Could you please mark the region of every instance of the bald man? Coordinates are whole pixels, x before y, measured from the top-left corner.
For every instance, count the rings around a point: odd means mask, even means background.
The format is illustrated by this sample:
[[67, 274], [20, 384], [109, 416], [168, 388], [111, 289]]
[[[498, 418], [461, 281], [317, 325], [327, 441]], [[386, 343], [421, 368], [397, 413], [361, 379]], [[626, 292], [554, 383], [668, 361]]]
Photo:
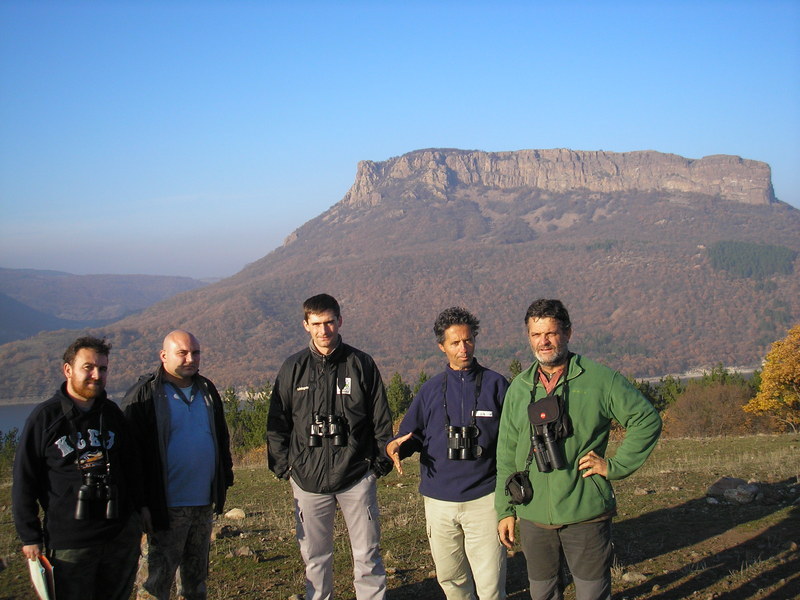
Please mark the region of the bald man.
[[205, 600], [208, 569], [208, 554], [213, 513], [222, 514], [227, 488], [234, 484], [228, 433], [220, 395], [212, 382], [199, 374], [201, 352], [199, 340], [189, 332], [177, 330], [166, 335], [160, 354], [161, 364], [156, 372], [143, 375], [125, 395], [122, 407], [137, 440], [143, 463], [145, 505], [143, 525], [148, 535], [148, 548], [137, 579], [139, 600], [151, 599], [168, 600], [176, 571], [180, 570], [179, 596], [188, 600]]

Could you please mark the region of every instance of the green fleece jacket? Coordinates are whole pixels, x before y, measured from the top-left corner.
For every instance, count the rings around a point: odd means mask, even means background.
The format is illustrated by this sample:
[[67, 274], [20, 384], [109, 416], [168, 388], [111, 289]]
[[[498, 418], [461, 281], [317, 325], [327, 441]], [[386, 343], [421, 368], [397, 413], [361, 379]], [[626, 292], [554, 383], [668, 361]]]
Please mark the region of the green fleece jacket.
[[[579, 355], [571, 355], [567, 371], [567, 387], [566, 410], [571, 420], [574, 433], [560, 443], [567, 465], [562, 469], [540, 474], [534, 459], [530, 468], [530, 478], [534, 492], [533, 499], [526, 505], [510, 505], [505, 490], [506, 479], [514, 472], [524, 470], [531, 444], [528, 411], [538, 367], [536, 362], [514, 379], [506, 394], [501, 419], [497, 450], [497, 483], [495, 498], [498, 520], [514, 515], [520, 518], [546, 525], [563, 525], [586, 521], [614, 511], [616, 506], [614, 494], [610, 481], [627, 477], [641, 466], [655, 446], [661, 431], [661, 419], [651, 404], [624, 376], [609, 368]], [[577, 465], [580, 458], [592, 450], [605, 457], [612, 418], [626, 430], [624, 440], [613, 457], [608, 458], [608, 479], [596, 474], [583, 479]], [[537, 377], [535, 399], [539, 400], [547, 394]], [[554, 393], [563, 394], [563, 376]]]

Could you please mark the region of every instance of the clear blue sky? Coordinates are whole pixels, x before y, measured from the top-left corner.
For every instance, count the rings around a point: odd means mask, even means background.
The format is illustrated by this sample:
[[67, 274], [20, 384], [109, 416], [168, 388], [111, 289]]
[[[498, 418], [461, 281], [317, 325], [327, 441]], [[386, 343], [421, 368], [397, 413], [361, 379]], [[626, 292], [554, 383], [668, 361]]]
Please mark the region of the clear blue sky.
[[4, 0], [0, 4], [0, 267], [64, 270], [73, 273], [145, 273], [195, 276], [228, 276], [277, 247], [291, 231], [339, 201], [353, 183], [358, 160], [384, 160], [419, 148], [442, 147], [499, 151], [539, 148], [622, 151], [651, 149], [697, 159], [709, 154], [732, 154], [770, 163], [777, 197], [800, 208], [800, 1], [637, 1], [547, 2], [397, 1], [345, 2], [170, 1], [56, 2]]

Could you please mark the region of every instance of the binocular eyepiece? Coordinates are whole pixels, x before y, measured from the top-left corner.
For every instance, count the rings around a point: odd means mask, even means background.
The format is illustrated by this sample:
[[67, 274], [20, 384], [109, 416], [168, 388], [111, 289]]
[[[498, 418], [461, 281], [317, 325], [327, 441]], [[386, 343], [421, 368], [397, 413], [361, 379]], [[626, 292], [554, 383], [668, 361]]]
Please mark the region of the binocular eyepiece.
[[92, 513], [91, 508], [99, 501], [105, 501], [105, 519], [115, 519], [119, 517], [118, 496], [117, 486], [109, 483], [106, 474], [84, 472], [81, 485], [79, 488], [75, 511], [75, 519], [82, 520], [89, 519]]
[[477, 442], [480, 431], [477, 426], [472, 425], [468, 426], [446, 426], [448, 442], [447, 456], [449, 460], [476, 460], [482, 453], [482, 449]]
[[317, 412], [313, 412], [313, 421], [310, 426], [308, 447], [320, 447], [322, 444], [322, 438], [332, 438], [334, 446], [341, 447], [347, 445], [347, 421], [343, 416], [337, 415], [321, 415]]

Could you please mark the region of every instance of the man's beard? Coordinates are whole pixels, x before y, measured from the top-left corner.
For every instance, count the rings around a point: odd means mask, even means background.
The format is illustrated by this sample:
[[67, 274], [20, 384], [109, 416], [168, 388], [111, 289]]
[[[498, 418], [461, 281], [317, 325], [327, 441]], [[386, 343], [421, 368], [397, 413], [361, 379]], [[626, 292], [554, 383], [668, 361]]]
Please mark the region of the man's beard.
[[559, 366], [565, 363], [569, 352], [566, 345], [557, 350], [557, 353], [550, 358], [551, 359], [544, 360], [540, 358], [538, 353], [536, 353], [536, 358], [540, 365], [547, 367], [554, 367]]

